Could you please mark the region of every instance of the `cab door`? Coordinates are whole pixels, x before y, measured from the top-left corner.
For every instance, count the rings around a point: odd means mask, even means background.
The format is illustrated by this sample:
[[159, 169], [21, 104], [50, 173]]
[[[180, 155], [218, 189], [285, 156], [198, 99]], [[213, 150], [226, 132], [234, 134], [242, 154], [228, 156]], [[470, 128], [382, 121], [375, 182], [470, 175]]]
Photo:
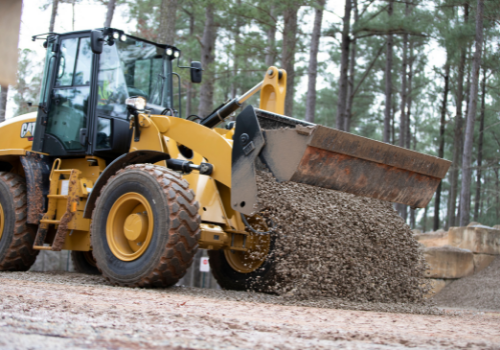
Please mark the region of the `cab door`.
[[52, 81], [50, 75], [50, 64], [46, 83], [49, 91], [46, 95], [45, 115], [39, 111], [39, 120], [42, 135], [37, 135], [39, 140], [35, 136], [35, 144], [40, 151], [55, 156], [82, 156], [87, 153], [88, 145], [88, 131], [93, 112], [91, 97], [92, 66], [95, 55], [92, 53], [89, 36], [73, 36], [61, 36], [57, 41], [58, 48], [55, 63], [52, 74]]

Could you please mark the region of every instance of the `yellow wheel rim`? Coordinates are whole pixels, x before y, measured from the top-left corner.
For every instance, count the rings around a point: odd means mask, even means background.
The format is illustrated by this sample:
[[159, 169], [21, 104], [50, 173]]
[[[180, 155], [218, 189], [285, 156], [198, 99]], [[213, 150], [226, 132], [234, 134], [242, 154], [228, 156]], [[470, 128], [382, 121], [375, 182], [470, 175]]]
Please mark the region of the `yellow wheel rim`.
[[116, 200], [111, 209], [108, 216], [106, 226], [106, 235], [108, 244], [113, 254], [119, 259], [123, 261], [132, 261], [142, 256], [149, 246], [153, 233], [154, 219], [152, 210], [150, 205], [145, 197], [137, 193], [126, 193]]
[[[247, 242], [248, 251], [237, 251], [228, 249], [224, 251], [225, 256], [228, 263], [231, 267], [234, 270], [241, 273], [250, 273], [258, 269], [266, 260], [270, 251], [271, 239], [270, 235], [259, 235], [252, 233], [247, 236]], [[251, 218], [247, 218], [248, 222], [258, 231], [267, 231], [268, 227], [263, 218], [259, 216], [255, 216]]]
[[3, 234], [4, 228], [4, 224], [5, 220], [4, 217], [4, 213], [2, 205], [0, 203], [0, 239], [1, 239]]

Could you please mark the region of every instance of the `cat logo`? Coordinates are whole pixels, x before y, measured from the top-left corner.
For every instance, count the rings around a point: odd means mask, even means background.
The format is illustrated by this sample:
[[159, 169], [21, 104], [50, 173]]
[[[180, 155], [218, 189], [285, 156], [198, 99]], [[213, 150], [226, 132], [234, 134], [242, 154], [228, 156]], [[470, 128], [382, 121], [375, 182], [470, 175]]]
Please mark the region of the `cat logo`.
[[29, 141], [32, 141], [34, 135], [35, 127], [35, 122], [28, 122], [30, 123], [26, 123], [22, 124], [21, 131], [21, 135], [20, 133], [21, 138], [28, 138]]

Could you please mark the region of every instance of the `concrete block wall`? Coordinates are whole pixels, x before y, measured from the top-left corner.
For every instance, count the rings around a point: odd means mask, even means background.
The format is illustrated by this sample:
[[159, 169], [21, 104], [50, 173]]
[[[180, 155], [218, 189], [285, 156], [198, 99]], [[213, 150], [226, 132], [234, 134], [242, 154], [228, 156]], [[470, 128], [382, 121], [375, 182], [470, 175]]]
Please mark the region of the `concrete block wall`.
[[56, 252], [57, 251], [51, 251], [44, 250], [40, 251], [34, 264], [29, 271], [43, 272], [56, 271], [65, 271], [74, 272], [74, 268], [71, 259], [70, 252], [65, 250]]
[[500, 253], [500, 225], [493, 227], [485, 226], [474, 222], [465, 227], [451, 227], [448, 232], [441, 230], [434, 232], [422, 233], [415, 230], [414, 233], [415, 237], [423, 247], [425, 257], [428, 267], [426, 274], [430, 281], [432, 288], [429, 296], [434, 295], [440, 291], [447, 285], [457, 279], [472, 275], [486, 268]]
[[[29, 271], [40, 272], [64, 271], [71, 272], [75, 272], [71, 259], [71, 252], [65, 250], [57, 252], [56, 251], [40, 251], [34, 264]], [[200, 259], [207, 256], [207, 251], [201, 249], [197, 252], [192, 265], [188, 270], [186, 274], [177, 284], [179, 286], [184, 286], [204, 288], [221, 289], [210, 272], [200, 272]]]

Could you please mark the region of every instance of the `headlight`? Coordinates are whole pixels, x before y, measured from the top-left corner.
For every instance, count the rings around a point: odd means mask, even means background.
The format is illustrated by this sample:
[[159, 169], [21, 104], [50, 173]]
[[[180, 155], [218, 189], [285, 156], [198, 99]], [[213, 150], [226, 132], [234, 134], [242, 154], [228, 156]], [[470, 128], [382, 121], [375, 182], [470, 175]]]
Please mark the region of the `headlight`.
[[171, 56], [173, 52], [174, 51], [170, 48], [167, 48], [166, 50], [166, 54], [169, 56]]
[[120, 40], [124, 42], [128, 39], [127, 38], [125, 34], [123, 34], [120, 36]]
[[113, 37], [114, 39], [118, 39], [120, 35], [119, 32], [113, 32]]
[[180, 53], [179, 51], [174, 51], [174, 57], [177, 58], [179, 57]]
[[146, 100], [145, 98], [140, 96], [135, 96], [137, 97], [131, 97], [126, 99], [126, 105], [134, 108], [139, 111], [145, 110], [147, 101]]

